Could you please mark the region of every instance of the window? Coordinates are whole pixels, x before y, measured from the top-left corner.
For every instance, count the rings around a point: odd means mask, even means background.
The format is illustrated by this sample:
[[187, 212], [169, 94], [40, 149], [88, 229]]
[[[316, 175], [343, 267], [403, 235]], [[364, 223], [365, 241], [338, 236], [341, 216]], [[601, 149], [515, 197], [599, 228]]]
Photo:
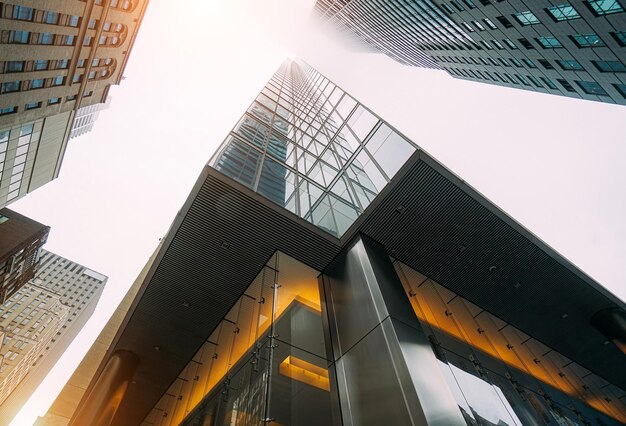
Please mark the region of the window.
[[96, 59], [98, 58], [92, 60], [92, 67], [96, 67], [100, 65], [100, 59]]
[[610, 14], [623, 12], [624, 10], [623, 8], [617, 0], [587, 0], [587, 4], [590, 8], [597, 16], [606, 15]]
[[31, 80], [30, 88], [33, 89], [42, 88], [44, 85], [44, 79], [33, 79], [35, 80]]
[[582, 66], [578, 61], [574, 60], [556, 60], [557, 64], [564, 70], [574, 70], [581, 71], [585, 69]]
[[608, 96], [608, 94], [601, 85], [596, 82], [580, 81], [576, 81], [576, 84], [587, 94], [602, 96]]
[[24, 61], [6, 61], [4, 65], [4, 72], [7, 73], [18, 72], [22, 72], [24, 69]]
[[105, 36], [101, 36], [99, 40], [99, 45], [105, 45], [107, 41], [107, 37]]
[[503, 41], [509, 48], [513, 50], [517, 49], [517, 45], [512, 41], [508, 39], [504, 39]]
[[72, 83], [79, 83], [81, 81], [81, 77], [83, 77], [79, 74], [76, 74], [73, 76]]
[[557, 38], [553, 37], [537, 37], [536, 40], [544, 49], [558, 48], [562, 48], [563, 46], [562, 45]]
[[59, 69], [67, 69], [68, 67], [68, 61], [67, 59], [63, 59], [58, 61], [57, 60], [57, 64], [56, 68]]
[[103, 31], [110, 31], [111, 27], [111, 22], [105, 22], [104, 26], [103, 27]]
[[1, 93], [5, 93], [16, 92], [20, 90], [20, 81], [11, 81], [13, 82], [8, 82], [2, 83], [1, 88]]
[[581, 34], [570, 36], [576, 45], [581, 48], [592, 47], [596, 47], [605, 46], [604, 42], [595, 32], [590, 34]]
[[617, 32], [612, 32], [611, 34], [613, 38], [617, 41], [620, 46], [626, 46], [626, 31], [621, 31]]
[[53, 44], [54, 40], [54, 35], [50, 33], [40, 33], [39, 36], [39, 44], [45, 45], [49, 45]]
[[63, 85], [65, 78], [64, 76], [56, 76], [52, 81], [52, 86], [58, 86]]
[[531, 60], [529, 59], [524, 58], [522, 60], [527, 67], [530, 68], [537, 68], [536, 64]]
[[517, 40], [528, 50], [533, 50], [534, 48], [534, 47], [528, 40], [524, 38], [521, 38]]
[[527, 77], [535, 86], [540, 88], [543, 87], [539, 81], [534, 77], [529, 75], [527, 75]]
[[73, 35], [67, 35], [63, 36], [63, 44], [66, 45], [74, 45], [75, 41], [75, 36]]
[[36, 60], [34, 63], [34, 70], [47, 70], [49, 65], [48, 60]]
[[50, 98], [48, 101], [48, 105], [52, 105], [59, 104], [61, 101], [62, 100], [58, 97], [54, 97], [56, 98]]
[[509, 61], [515, 66], [519, 68], [522, 68], [523, 66], [517, 59], [513, 58], [509, 58]]
[[495, 18], [506, 28], [510, 28], [514, 26], [513, 25], [508, 19], [503, 16], [499, 16]]
[[622, 73], [626, 72], [626, 66], [622, 62], [618, 61], [591, 61], [597, 69], [602, 72], [607, 72]]
[[567, 3], [559, 5], [546, 9], [546, 10], [556, 22], [561, 21], [576, 19], [580, 18], [581, 16], [571, 4]]
[[477, 7], [476, 6], [473, 2], [472, 0], [463, 0], [463, 2], [467, 5], [469, 9], [473, 9]]
[[14, 5], [12, 18], [18, 20], [32, 21], [33, 17], [33, 9], [28, 7], [20, 6], [15, 6]]
[[540, 78], [546, 85], [547, 86], [551, 89], [556, 90], [557, 88], [555, 84], [549, 79], [545, 77], [540, 77]]
[[97, 24], [97, 20], [95, 19], [90, 19], [89, 23], [88, 24], [88, 28], [91, 29], [95, 29], [95, 28]]
[[83, 97], [89, 97], [93, 95], [93, 91], [86, 91], [83, 93]]
[[12, 107], [0, 108], [0, 116], [18, 112], [17, 111], [17, 107], [15, 106]]
[[18, 44], [27, 44], [29, 40], [30, 34], [28, 31], [12, 31], [10, 34], [9, 38], [9, 42], [11, 43]]
[[530, 11], [526, 11], [524, 12], [520, 12], [512, 15], [522, 26], [524, 26], [538, 24], [540, 23], [539, 19]]
[[25, 109], [28, 110], [36, 109], [41, 107], [41, 102], [31, 102], [25, 105]]
[[88, 75], [88, 79], [91, 80], [95, 78], [96, 76], [96, 72], [94, 71], [90, 71]]
[[486, 18], [482, 20], [489, 28], [493, 30], [497, 29], [497, 26], [490, 20]]
[[83, 41], [83, 46], [91, 46], [93, 38], [92, 36], [86, 36]]
[[548, 60], [542, 59], [538, 59], [538, 61], [544, 68], [549, 70], [553, 70], [554, 68]]
[[562, 79], [557, 79], [557, 80], [568, 92], [572, 92], [576, 93], [576, 91], [572, 85], [566, 80]]
[[66, 96], [66, 101], [75, 101], [77, 97], [76, 95]]
[[613, 85], [617, 91], [618, 90], [623, 97], [626, 98], [626, 84], [613, 84]]
[[47, 24], [58, 24], [59, 20], [59, 14], [55, 12], [51, 11], [45, 11], [44, 15], [43, 22]]
[[79, 16], [71, 15], [68, 21], [68, 26], [74, 27], [78, 27], [79, 26], [80, 18]]

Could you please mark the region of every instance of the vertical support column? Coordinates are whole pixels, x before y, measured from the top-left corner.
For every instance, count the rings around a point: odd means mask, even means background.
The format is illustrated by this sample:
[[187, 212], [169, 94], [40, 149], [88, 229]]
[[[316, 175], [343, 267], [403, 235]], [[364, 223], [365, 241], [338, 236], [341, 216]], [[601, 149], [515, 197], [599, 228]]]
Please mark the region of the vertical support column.
[[348, 246], [328, 267], [320, 277], [323, 288], [323, 305], [327, 315], [339, 390], [340, 403], [344, 425], [379, 425], [383, 424], [461, 426], [466, 424], [441, 371], [429, 342], [419, 323], [384, 247], [365, 236], [359, 235]]
[[127, 389], [129, 383], [139, 363], [139, 358], [133, 352], [122, 350], [118, 350], [112, 354], [93, 387], [87, 396], [83, 400], [69, 424], [71, 426], [81, 426], [85, 425], [98, 426], [109, 426], [111, 423], [121, 403]]

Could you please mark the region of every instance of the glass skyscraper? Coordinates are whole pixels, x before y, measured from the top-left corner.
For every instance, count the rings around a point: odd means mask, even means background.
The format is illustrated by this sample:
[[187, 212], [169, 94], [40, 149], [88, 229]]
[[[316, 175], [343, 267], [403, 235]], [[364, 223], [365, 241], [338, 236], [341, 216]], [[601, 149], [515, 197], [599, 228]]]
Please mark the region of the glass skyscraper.
[[383, 53], [402, 64], [446, 70], [453, 77], [480, 82], [611, 103], [626, 105], [626, 15], [623, 0], [536, 1], [469, 0], [421, 1], [389, 0], [316, 0], [316, 13], [323, 23], [372, 51]]
[[626, 422], [625, 304], [594, 281], [332, 82], [301, 61], [286, 61], [259, 94], [201, 174], [151, 264], [134, 301], [69, 424], [74, 425], [294, 425], [576, 425], [614, 426]]
[[286, 61], [262, 91], [230, 134], [210, 163], [213, 167], [302, 218], [339, 237], [349, 228], [418, 147], [397, 133], [386, 123], [314, 69], [302, 63]]

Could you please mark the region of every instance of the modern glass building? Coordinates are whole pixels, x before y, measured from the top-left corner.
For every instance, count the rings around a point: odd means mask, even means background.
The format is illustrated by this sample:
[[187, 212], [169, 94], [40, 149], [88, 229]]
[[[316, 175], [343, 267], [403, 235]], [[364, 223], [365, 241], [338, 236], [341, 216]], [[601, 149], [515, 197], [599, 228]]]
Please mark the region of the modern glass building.
[[403, 64], [446, 70], [452, 77], [528, 90], [612, 103], [626, 104], [626, 10], [622, 0], [523, 1], [481, 0], [408, 1], [400, 0], [316, 0], [316, 14], [324, 24], [370, 51], [378, 51]]
[[625, 318], [624, 303], [594, 281], [339, 87], [302, 62], [286, 61], [267, 84], [205, 168], [163, 242], [127, 314], [69, 423], [73, 425], [512, 425], [617, 425], [626, 421]]

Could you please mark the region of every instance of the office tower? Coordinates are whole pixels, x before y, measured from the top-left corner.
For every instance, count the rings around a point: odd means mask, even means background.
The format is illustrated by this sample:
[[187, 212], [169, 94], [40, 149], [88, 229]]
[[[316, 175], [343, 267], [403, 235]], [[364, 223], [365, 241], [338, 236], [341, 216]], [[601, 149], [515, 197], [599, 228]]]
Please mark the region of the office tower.
[[109, 108], [111, 101], [111, 97], [109, 96], [104, 103], [100, 103], [81, 107], [76, 113], [70, 135], [70, 139], [80, 136], [91, 131], [96, 120], [98, 119], [100, 111]]
[[[92, 315], [106, 283], [107, 277], [72, 261], [50, 252], [43, 250], [36, 276], [28, 283], [28, 294], [17, 293], [0, 308], [2, 315], [1, 325], [5, 331], [10, 331], [9, 338], [13, 335], [31, 339], [33, 344], [23, 348], [16, 343], [12, 346], [6, 342], [1, 350], [5, 360], [16, 355], [16, 363], [20, 360], [19, 355], [28, 360], [17, 365], [13, 363], [0, 377], [7, 377], [7, 383], [11, 382], [2, 391], [2, 399], [0, 403], [0, 424], [9, 424], [15, 415], [39, 385]], [[57, 316], [59, 321], [51, 323]], [[54, 301], [51, 308], [46, 306]]]
[[281, 425], [423, 425], [619, 424], [626, 420], [624, 354], [619, 348], [626, 343], [624, 304], [363, 105], [306, 64], [287, 61], [271, 79], [203, 171], [175, 220], [130, 310], [69, 424], [146, 425], [252, 424]]
[[132, 304], [135, 299], [140, 288], [147, 275], [149, 269], [152, 265], [161, 246], [160, 243], [156, 251], [150, 258], [125, 296], [69, 380], [61, 391], [44, 417], [40, 417], [34, 425], [39, 426], [64, 426], [68, 424], [96, 371], [103, 359]]
[[358, 42], [370, 51], [378, 51], [403, 64], [444, 70], [456, 78], [610, 103], [626, 105], [626, 17], [623, 0], [534, 1], [530, 2], [490, 0], [453, 0], [412, 2], [399, 0], [384, 1], [374, 0], [316, 0], [316, 14], [328, 28], [336, 29], [340, 34]]
[[47, 240], [50, 228], [7, 208], [2, 208], [0, 212], [0, 300], [2, 304], [31, 279], [34, 275], [39, 262], [40, 250]]
[[12, 416], [7, 416], [5, 411], [9, 411], [6, 406], [7, 399], [20, 385], [29, 372], [37, 367], [48, 346], [52, 343], [55, 336], [68, 318], [69, 308], [61, 303], [59, 296], [48, 290], [29, 283], [24, 286], [2, 305], [0, 324], [5, 332], [2, 348], [2, 365], [0, 369], [0, 416], [3, 420], [2, 424], [9, 424]]
[[[147, 5], [147, 0], [80, 1], [35, 3], [23, 0], [13, 0], [0, 3], [0, 156], [5, 152], [5, 162], [0, 161], [0, 171], [3, 175], [0, 181], [0, 207], [20, 197], [57, 177], [76, 116], [84, 108], [106, 102], [111, 85], [120, 83], [133, 44]], [[3, 142], [9, 143], [2, 151]]]

